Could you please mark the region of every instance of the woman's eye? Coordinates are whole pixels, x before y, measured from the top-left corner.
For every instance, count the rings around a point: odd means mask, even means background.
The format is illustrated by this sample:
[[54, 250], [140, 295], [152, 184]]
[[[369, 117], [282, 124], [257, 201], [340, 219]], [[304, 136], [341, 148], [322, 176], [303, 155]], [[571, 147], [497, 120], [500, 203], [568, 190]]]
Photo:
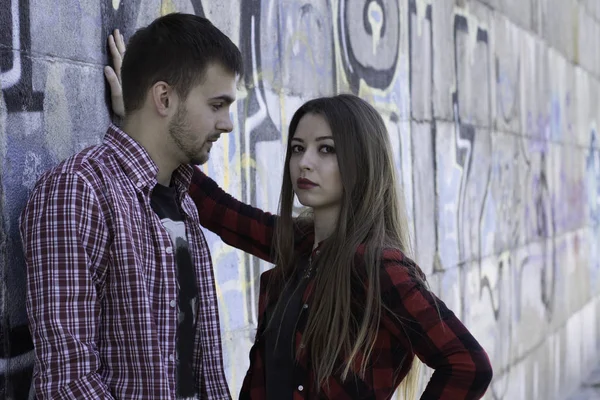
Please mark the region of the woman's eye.
[[293, 145], [291, 148], [292, 152], [294, 153], [298, 153], [302, 151], [303, 150], [302, 146], [298, 145]]
[[322, 147], [321, 145], [320, 151], [326, 153], [335, 153], [335, 148], [332, 146], [327, 145], [323, 145]]

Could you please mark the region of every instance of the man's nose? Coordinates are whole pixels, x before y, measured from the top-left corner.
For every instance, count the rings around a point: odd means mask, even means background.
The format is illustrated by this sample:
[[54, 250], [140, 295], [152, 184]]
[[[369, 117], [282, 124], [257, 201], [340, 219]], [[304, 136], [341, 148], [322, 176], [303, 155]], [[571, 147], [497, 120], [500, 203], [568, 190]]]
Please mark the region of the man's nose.
[[217, 129], [222, 131], [225, 132], [231, 132], [233, 129], [233, 121], [232, 123], [231, 113], [228, 113], [226, 117], [225, 116], [222, 120], [221, 119], [217, 125]]

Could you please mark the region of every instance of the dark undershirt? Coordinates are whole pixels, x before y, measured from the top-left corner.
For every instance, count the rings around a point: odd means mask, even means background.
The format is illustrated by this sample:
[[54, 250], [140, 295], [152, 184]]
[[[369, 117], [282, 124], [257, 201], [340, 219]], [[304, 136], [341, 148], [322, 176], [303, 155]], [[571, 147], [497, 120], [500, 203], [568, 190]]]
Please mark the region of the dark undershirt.
[[177, 200], [177, 193], [175, 188], [157, 184], [153, 190], [151, 198], [151, 205], [153, 210], [158, 216], [170, 236], [175, 255], [178, 290], [178, 321], [176, 347], [177, 352], [176, 377], [176, 395], [178, 400], [197, 399], [198, 394], [192, 365], [196, 318], [196, 306], [198, 294], [195, 271], [189, 249], [185, 227]]
[[309, 279], [304, 278], [305, 268], [298, 268], [296, 276], [285, 287], [281, 295], [279, 303], [266, 311], [266, 319], [269, 323], [264, 331], [265, 349], [266, 387], [267, 399], [280, 400], [291, 400], [296, 386], [293, 380], [293, 375], [295, 360], [295, 328], [301, 312], [303, 295]]

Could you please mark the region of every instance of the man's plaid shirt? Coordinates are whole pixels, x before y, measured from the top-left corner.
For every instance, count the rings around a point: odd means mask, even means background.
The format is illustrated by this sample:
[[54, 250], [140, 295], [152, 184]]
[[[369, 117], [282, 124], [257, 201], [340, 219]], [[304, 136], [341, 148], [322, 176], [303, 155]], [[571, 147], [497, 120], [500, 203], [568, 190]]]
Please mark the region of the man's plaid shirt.
[[[34, 384], [38, 399], [175, 399], [176, 336], [178, 315], [175, 252], [168, 233], [151, 207], [151, 192], [157, 183], [157, 166], [141, 146], [118, 128], [111, 125], [102, 144], [80, 152], [48, 172], [39, 180], [21, 217], [21, 231], [27, 266], [27, 308], [35, 350]], [[181, 166], [173, 175], [196, 274], [199, 295], [193, 364], [198, 389], [204, 399], [230, 399], [223, 370], [219, 320], [215, 284], [209, 251], [201, 229], [197, 211], [188, 194], [192, 166]]]

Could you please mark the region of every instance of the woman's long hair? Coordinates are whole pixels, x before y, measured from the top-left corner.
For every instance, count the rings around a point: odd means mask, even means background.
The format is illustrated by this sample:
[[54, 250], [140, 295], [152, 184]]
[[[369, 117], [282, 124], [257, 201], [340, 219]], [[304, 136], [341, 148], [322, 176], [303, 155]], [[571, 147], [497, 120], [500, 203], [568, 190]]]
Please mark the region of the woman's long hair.
[[[294, 250], [299, 220], [292, 215], [294, 195], [290, 173], [291, 142], [301, 118], [307, 114], [320, 115], [327, 121], [332, 132], [343, 188], [340, 212], [334, 233], [322, 243], [320, 255], [314, 261], [315, 275], [314, 298], [303, 337], [319, 387], [327, 383], [327, 379], [335, 374], [346, 380], [351, 372], [364, 377], [374, 346], [381, 320], [383, 308], [379, 278], [383, 248], [395, 248], [409, 255], [410, 248], [406, 215], [403, 198], [398, 187], [387, 129], [379, 113], [365, 101], [353, 95], [338, 95], [333, 97], [320, 98], [309, 101], [297, 110], [290, 123], [280, 202], [280, 219], [276, 227], [275, 259], [279, 270], [274, 279], [281, 284], [294, 275], [298, 256]], [[416, 391], [418, 372], [413, 369], [403, 381], [404, 393], [409, 396]], [[355, 264], [356, 251], [360, 245], [364, 245], [364, 269], [361, 276]], [[365, 297], [357, 298], [357, 287]], [[369, 284], [364, 288], [364, 273]], [[343, 368], [336, 367], [341, 359]]]

